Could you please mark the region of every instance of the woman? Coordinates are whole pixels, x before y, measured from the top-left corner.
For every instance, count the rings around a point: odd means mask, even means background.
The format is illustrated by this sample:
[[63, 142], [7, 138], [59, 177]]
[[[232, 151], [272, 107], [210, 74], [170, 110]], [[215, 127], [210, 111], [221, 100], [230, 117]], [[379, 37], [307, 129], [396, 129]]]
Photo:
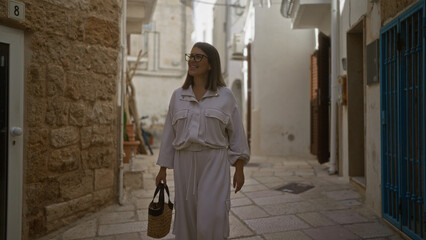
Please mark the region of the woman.
[[230, 90], [226, 88], [221, 73], [220, 59], [217, 51], [211, 44], [199, 42], [193, 46], [190, 54], [185, 54], [188, 62], [188, 73], [182, 88], [175, 90], [171, 98], [163, 132], [159, 156], [157, 164], [161, 167], [155, 181], [157, 185], [161, 182], [166, 183], [166, 168], [174, 169], [175, 193], [175, 222], [173, 232], [176, 236], [176, 240], [215, 240], [227, 238], [229, 234], [230, 184], [230, 165], [235, 167], [233, 185], [236, 194], [244, 184], [244, 176], [243, 167], [249, 160], [249, 150], [240, 115], [236, 102]]

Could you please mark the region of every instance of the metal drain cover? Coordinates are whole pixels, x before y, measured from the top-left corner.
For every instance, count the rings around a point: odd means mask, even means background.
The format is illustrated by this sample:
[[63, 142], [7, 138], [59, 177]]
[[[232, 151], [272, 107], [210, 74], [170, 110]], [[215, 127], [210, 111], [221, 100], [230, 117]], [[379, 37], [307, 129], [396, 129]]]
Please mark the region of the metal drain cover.
[[286, 185], [275, 189], [276, 190], [280, 191], [285, 192], [296, 194], [298, 194], [306, 191], [312, 188], [314, 188], [314, 186], [301, 183], [290, 183]]

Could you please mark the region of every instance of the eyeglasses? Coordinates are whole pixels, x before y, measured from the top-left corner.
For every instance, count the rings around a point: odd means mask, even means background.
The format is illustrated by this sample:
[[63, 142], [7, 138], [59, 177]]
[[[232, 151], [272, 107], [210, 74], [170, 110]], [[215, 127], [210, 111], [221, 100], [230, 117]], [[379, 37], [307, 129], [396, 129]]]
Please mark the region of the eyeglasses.
[[195, 62], [199, 62], [203, 60], [201, 59], [205, 58], [203, 57], [208, 58], [206, 55], [200, 54], [185, 54], [185, 59], [186, 61], [190, 61], [192, 58]]

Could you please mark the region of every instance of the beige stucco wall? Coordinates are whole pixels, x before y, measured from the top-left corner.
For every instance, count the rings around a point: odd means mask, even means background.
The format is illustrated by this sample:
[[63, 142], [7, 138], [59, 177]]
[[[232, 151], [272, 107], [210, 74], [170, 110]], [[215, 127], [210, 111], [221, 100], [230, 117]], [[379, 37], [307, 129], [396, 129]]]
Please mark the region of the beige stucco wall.
[[152, 20], [152, 28], [144, 28], [142, 35], [132, 35], [131, 47], [131, 55], [136, 55], [139, 50], [147, 52], [145, 60], [148, 61], [139, 67], [133, 80], [136, 90], [138, 112], [140, 116], [148, 115], [149, 119], [142, 121], [144, 129], [153, 133], [155, 138], [154, 145], [158, 146], [160, 144], [162, 128], [164, 124], [171, 95], [175, 89], [179, 88], [183, 83], [186, 76], [187, 63], [184, 58], [184, 53], [190, 53], [192, 45], [191, 39], [192, 25], [192, 15], [191, 8], [185, 6], [178, 0], [159, 0], [156, 5]]
[[418, 0], [381, 0], [380, 3], [380, 9], [381, 23], [385, 25], [386, 21], [397, 16], [402, 10], [406, 8], [412, 4], [416, 2], [418, 2]]
[[22, 29], [25, 33], [25, 79], [24, 150], [23, 239], [32, 239], [52, 231], [98, 209], [115, 198], [117, 186], [117, 121], [116, 90], [118, 75], [118, 66], [120, 31], [121, 1], [117, 0], [67, 1], [37, 0], [21, 0], [25, 5], [25, 22], [7, 19], [7, 1], [0, 1], [0, 25]]
[[271, 8], [255, 7], [255, 38], [253, 43], [252, 74], [253, 78], [252, 91], [252, 130], [251, 149], [253, 154], [276, 155], [309, 154], [310, 138], [310, 71], [309, 58], [315, 47], [314, 30], [291, 30], [291, 20], [281, 17], [278, 4], [272, 4]]

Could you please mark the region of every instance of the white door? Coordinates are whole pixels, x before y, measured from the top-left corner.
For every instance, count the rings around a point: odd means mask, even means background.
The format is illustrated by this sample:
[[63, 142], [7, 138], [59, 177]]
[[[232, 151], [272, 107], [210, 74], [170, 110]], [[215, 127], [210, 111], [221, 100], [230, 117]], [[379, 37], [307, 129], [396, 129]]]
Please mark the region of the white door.
[[24, 99], [23, 94], [24, 68], [24, 35], [22, 31], [2, 26], [0, 26], [0, 100], [1, 107], [0, 115], [0, 145], [1, 152], [0, 165], [1, 182], [0, 201], [0, 222], [2, 226], [0, 229], [0, 239], [5, 239], [9, 240], [16, 239], [21, 239], [22, 219], [22, 188], [23, 176], [22, 172], [23, 154], [23, 103]]

